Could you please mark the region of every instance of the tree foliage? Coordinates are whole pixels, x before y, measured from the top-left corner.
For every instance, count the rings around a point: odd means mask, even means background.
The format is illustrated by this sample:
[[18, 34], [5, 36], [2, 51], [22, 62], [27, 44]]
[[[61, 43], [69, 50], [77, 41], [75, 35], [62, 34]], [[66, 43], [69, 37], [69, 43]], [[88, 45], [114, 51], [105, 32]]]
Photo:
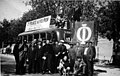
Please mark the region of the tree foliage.
[[22, 18], [15, 20], [7, 21], [5, 18], [2, 23], [4, 27], [5, 28], [0, 28], [0, 37], [1, 35], [0, 41], [11, 39], [12, 39], [16, 38], [18, 34], [24, 31], [25, 29], [26, 22], [36, 19], [46, 16], [51, 15], [53, 20], [53, 23], [56, 23], [55, 18], [56, 20], [57, 15], [59, 15], [63, 18], [67, 20], [73, 21], [71, 20], [78, 21], [95, 21], [95, 23], [98, 27], [99, 35], [104, 36], [102, 37], [107, 37], [109, 40], [112, 39], [115, 41], [119, 39], [120, 33], [120, 29], [119, 31], [120, 25], [119, 27], [120, 21], [120, 14], [119, 16], [120, 10], [120, 2], [116, 1], [111, 1], [107, 0], [103, 1], [99, 0], [93, 1], [95, 0], [69, 0], [71, 1], [67, 0], [31, 0], [27, 2], [26, 3], [26, 4], [32, 6], [32, 9], [27, 12], [23, 14]]

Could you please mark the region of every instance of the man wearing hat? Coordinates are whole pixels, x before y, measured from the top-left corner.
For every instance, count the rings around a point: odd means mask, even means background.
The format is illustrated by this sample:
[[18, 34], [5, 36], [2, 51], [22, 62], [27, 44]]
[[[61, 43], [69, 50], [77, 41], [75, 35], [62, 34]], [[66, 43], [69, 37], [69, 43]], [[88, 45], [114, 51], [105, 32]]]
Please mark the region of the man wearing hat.
[[60, 40], [59, 44], [60, 46], [60, 53], [61, 51], [60, 55], [60, 59], [64, 59], [63, 58], [65, 55], [68, 56], [67, 48], [66, 47], [63, 43], [64, 43], [64, 40]]
[[36, 68], [35, 70], [35, 64], [36, 52], [36, 48], [35, 50], [36, 46], [36, 39], [32, 41], [29, 47], [28, 54], [29, 65], [28, 70], [29, 73], [35, 73]]
[[47, 69], [48, 73], [52, 73], [52, 61], [54, 53], [52, 45], [51, 45], [49, 40], [46, 40], [46, 44], [42, 47], [45, 48], [43, 50], [43, 54], [44, 54], [42, 58], [43, 58], [43, 67], [42, 65], [43, 75]]
[[54, 59], [55, 63], [53, 63], [55, 68], [54, 72], [56, 72], [54, 73], [58, 72], [57, 67], [59, 65], [60, 57], [60, 47], [58, 41], [54, 41], [56, 42], [53, 44], [54, 56], [55, 54]]
[[23, 44], [20, 49], [19, 57], [20, 61], [19, 64], [20, 68], [19, 69], [21, 74], [24, 74], [26, 71], [26, 63], [28, 50], [27, 40], [24, 40]]
[[16, 66], [16, 74], [19, 74], [20, 73], [19, 68], [19, 51], [20, 53], [19, 48], [20, 41], [18, 40], [17, 40], [13, 50], [13, 54], [15, 58]]
[[42, 68], [41, 70], [42, 66], [42, 50], [41, 46], [42, 48], [42, 43], [40, 39], [38, 40], [37, 40], [35, 44], [36, 44], [34, 48], [35, 54], [35, 66], [34, 64], [35, 68], [33, 69], [35, 69], [35, 73], [39, 73], [42, 72]]

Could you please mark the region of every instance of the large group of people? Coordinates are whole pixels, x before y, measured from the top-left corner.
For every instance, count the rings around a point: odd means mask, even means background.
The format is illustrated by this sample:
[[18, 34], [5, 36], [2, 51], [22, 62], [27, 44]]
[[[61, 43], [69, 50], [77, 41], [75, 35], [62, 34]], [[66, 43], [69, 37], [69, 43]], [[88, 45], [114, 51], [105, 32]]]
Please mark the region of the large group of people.
[[31, 43], [27, 43], [27, 42], [25, 39], [22, 45], [19, 40], [16, 43], [14, 47], [13, 53], [15, 57], [16, 65], [16, 74], [25, 74], [26, 72], [29, 73], [40, 73], [44, 74], [47, 73], [51, 74], [54, 73], [58, 73], [58, 71], [61, 75], [63, 74], [62, 72], [63, 68], [66, 69], [70, 70], [72, 73], [77, 74], [78, 74], [78, 72], [82, 71], [82, 75], [83, 74], [87, 76], [92, 76], [93, 74], [93, 60], [95, 57], [95, 47], [91, 45], [93, 44], [91, 42], [87, 42], [86, 45], [82, 45], [78, 42], [77, 41], [76, 45], [72, 44], [69, 44], [70, 46], [69, 50], [64, 44], [64, 40], [56, 41], [44, 40], [43, 42], [40, 38], [39, 40], [34, 39]]

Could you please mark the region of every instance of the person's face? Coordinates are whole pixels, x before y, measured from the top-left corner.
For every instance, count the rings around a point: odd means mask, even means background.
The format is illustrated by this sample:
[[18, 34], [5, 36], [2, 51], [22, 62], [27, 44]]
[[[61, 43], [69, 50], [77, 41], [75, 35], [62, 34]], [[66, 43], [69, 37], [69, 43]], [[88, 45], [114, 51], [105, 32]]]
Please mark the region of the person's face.
[[49, 44], [49, 40], [46, 40], [46, 43]]
[[44, 46], [45, 45], [44, 41], [42, 45]]
[[41, 45], [41, 42], [38, 42], [38, 45]]
[[89, 43], [90, 46], [92, 46], [92, 43]]
[[34, 43], [32, 41], [32, 46], [34, 46]]
[[59, 45], [62, 45], [61, 41], [60, 43], [59, 41]]
[[71, 49], [73, 46], [74, 45], [70, 45]]
[[59, 42], [55, 42], [56, 46], [58, 43]]
[[75, 44], [78, 46], [81, 44], [77, 43]]
[[62, 58], [66, 61], [67, 60], [67, 56], [64, 56], [64, 58]]
[[86, 46], [89, 46], [89, 43], [86, 43]]
[[76, 60], [81, 61], [81, 59], [79, 58]]

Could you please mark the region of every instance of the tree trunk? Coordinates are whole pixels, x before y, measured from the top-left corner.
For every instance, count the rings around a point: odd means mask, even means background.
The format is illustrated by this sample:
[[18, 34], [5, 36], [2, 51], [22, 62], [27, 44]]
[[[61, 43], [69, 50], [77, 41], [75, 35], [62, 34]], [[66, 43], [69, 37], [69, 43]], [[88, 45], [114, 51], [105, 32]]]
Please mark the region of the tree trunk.
[[116, 65], [120, 66], [120, 43], [117, 39], [117, 41], [114, 41], [113, 46], [113, 53], [112, 57], [113, 59], [112, 63], [115, 65]]

